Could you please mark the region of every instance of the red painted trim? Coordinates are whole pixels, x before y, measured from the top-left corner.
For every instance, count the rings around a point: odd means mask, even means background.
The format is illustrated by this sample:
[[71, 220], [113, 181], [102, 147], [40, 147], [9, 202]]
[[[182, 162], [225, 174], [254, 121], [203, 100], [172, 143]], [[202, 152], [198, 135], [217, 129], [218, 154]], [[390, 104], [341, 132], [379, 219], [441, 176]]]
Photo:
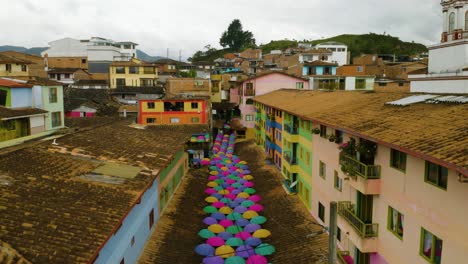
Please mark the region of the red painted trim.
[[205, 101], [203, 102], [202, 103], [202, 123], [206, 123], [207, 116], [206, 109], [207, 105], [206, 107], [206, 101]]
[[142, 119], [142, 104], [140, 103], [141, 101], [137, 104], [139, 104], [138, 111], [138, 122], [139, 124], [143, 124]]
[[161, 115], [189, 115], [191, 114], [196, 115], [200, 115], [201, 113], [196, 112], [192, 112], [174, 111], [170, 111], [166, 112], [141, 112], [141, 115], [150, 115], [154, 114]]

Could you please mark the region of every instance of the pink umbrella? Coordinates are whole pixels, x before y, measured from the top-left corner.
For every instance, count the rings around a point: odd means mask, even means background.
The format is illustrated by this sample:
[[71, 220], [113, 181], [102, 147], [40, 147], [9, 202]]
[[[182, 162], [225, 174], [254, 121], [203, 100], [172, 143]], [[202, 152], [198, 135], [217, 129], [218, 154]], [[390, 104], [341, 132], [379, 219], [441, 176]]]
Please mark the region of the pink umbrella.
[[268, 263], [267, 259], [263, 256], [259, 255], [253, 255], [248, 258], [246, 263], [249, 264], [266, 264]]
[[229, 187], [226, 188], [226, 189], [231, 192], [237, 188], [231, 186]]
[[225, 228], [233, 225], [234, 224], [232, 220], [226, 219], [224, 219], [220, 221], [219, 224], [224, 227], [225, 227]]
[[252, 182], [247, 181], [247, 183], [246, 181], [243, 185], [250, 188], [250, 187], [254, 187], [255, 184]]
[[220, 208], [225, 206], [226, 205], [222, 202], [221, 202], [217, 201], [219, 202], [215, 202], [211, 205], [217, 208]]
[[251, 237], [251, 234], [248, 232], [243, 231], [238, 233], [234, 236], [243, 240], [245, 240], [250, 237]]
[[264, 207], [260, 204], [255, 204], [251, 206], [250, 205], [249, 210], [251, 210], [257, 212], [263, 211]]
[[216, 193], [218, 192], [214, 189], [212, 188], [208, 188], [203, 191], [207, 194], [211, 195], [212, 194]]
[[221, 246], [225, 244], [225, 242], [222, 238], [214, 236], [215, 237], [208, 238], [206, 242], [208, 244], [212, 246], [217, 247]]
[[229, 184], [233, 184], [237, 182], [236, 181], [232, 179], [228, 179], [225, 181]]
[[217, 179], [218, 179], [218, 177], [213, 175], [208, 178], [209, 181], [213, 181]]
[[247, 199], [252, 201], [256, 203], [260, 201], [261, 201], [261, 196], [257, 195], [253, 195], [247, 198]]
[[230, 193], [226, 194], [223, 196], [232, 200], [233, 200], [237, 197], [235, 196], [237, 195]]

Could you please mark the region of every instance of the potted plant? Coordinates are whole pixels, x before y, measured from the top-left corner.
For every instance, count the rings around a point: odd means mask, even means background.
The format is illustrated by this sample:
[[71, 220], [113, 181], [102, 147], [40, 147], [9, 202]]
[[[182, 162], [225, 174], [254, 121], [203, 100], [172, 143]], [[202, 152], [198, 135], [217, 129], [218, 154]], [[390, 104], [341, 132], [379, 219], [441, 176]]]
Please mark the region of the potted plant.
[[315, 134], [320, 134], [320, 129], [319, 128], [315, 128], [311, 131]]
[[330, 142], [334, 142], [338, 139], [337, 138], [336, 136], [332, 134], [333, 135], [329, 135], [328, 138]]

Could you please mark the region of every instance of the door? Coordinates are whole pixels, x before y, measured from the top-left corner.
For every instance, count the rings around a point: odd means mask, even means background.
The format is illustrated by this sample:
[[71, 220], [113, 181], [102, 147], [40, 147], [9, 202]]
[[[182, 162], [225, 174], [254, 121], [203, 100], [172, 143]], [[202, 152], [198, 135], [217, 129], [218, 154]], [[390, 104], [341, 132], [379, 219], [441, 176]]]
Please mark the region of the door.
[[361, 252], [358, 248], [356, 248], [355, 257], [355, 263], [358, 264], [370, 264], [370, 255], [369, 253], [365, 253]]
[[372, 219], [373, 201], [373, 195], [365, 195], [358, 191], [357, 190], [357, 195], [356, 212], [357, 216], [365, 223], [372, 223]]

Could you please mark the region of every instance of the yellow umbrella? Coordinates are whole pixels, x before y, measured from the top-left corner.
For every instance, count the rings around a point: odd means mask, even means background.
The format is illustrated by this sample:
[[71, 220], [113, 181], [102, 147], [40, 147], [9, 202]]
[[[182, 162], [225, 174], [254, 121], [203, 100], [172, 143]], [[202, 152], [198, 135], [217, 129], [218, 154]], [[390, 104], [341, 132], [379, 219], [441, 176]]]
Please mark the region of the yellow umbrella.
[[218, 193], [223, 195], [228, 194], [229, 194], [229, 191], [224, 189], [219, 191], [218, 192]]
[[211, 181], [207, 183], [207, 186], [210, 187], [214, 187], [218, 186], [218, 183], [214, 182], [215, 181]]
[[210, 170], [210, 175], [218, 175], [218, 171], [213, 171], [215, 170], [211, 171]]
[[218, 210], [219, 212], [224, 214], [228, 214], [232, 213], [233, 210], [229, 207], [227, 206], [223, 206], [225, 207], [222, 207]]
[[254, 179], [255, 178], [251, 175], [246, 175], [243, 177], [245, 180], [249, 180], [249, 181]]
[[254, 232], [252, 236], [258, 238], [265, 238], [270, 236], [271, 234], [271, 232], [265, 229], [258, 229], [258, 230]]
[[205, 201], [209, 203], [213, 203], [218, 201], [218, 199], [216, 197], [210, 196], [206, 198], [205, 197]]
[[247, 219], [251, 219], [258, 216], [258, 213], [254, 211], [250, 210], [249, 210], [245, 212], [244, 212], [242, 216], [243, 218]]
[[237, 197], [240, 198], [246, 198], [246, 200], [249, 196], [250, 198], [250, 195], [244, 192], [242, 192], [238, 194]]
[[222, 226], [218, 224], [213, 224], [209, 226], [208, 229], [209, 230], [214, 233], [221, 233], [225, 231], [225, 228]]
[[219, 247], [215, 250], [215, 255], [224, 258], [226, 258], [230, 257], [235, 256], [235, 251], [231, 246], [223, 245]]
[[248, 163], [245, 161], [240, 161], [239, 164], [244, 164], [244, 165]]
[[221, 167], [221, 170], [226, 171], [228, 171], [228, 168], [226, 167]]

